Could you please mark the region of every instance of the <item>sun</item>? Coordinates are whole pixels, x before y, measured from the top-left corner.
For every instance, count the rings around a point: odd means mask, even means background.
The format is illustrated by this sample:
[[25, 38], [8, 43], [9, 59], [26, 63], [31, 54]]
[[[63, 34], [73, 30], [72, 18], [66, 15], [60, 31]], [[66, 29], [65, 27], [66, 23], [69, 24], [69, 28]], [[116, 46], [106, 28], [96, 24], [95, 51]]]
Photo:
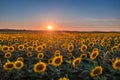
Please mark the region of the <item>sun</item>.
[[48, 30], [52, 30], [53, 28], [54, 27], [50, 25], [46, 28], [48, 28]]

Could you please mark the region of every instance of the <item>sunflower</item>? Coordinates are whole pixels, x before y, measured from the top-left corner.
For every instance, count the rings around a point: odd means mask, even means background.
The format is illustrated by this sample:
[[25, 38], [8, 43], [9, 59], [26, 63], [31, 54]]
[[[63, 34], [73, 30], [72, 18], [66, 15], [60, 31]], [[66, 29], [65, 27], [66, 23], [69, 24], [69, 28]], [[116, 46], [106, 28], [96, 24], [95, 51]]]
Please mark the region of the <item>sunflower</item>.
[[32, 52], [27, 52], [26, 56], [27, 54], [27, 57], [32, 57], [33, 56]]
[[27, 49], [28, 52], [32, 52], [33, 50], [33, 46], [28, 46]]
[[54, 57], [52, 61], [52, 64], [57, 67], [58, 66], [60, 66], [62, 64], [63, 60], [62, 56], [56, 56], [58, 57]]
[[67, 48], [66, 47], [66, 44], [62, 44], [61, 47], [63, 49]]
[[45, 49], [47, 45], [45, 43], [43, 44], [42, 45], [43, 49]]
[[95, 48], [91, 51], [98, 51], [98, 48]]
[[67, 52], [72, 52], [74, 49], [74, 45], [72, 44], [70, 45], [69, 43], [67, 50], [69, 51]]
[[87, 46], [83, 44], [80, 49], [81, 52], [85, 52], [87, 48]]
[[91, 47], [95, 46], [94, 45], [94, 42], [90, 42], [88, 45]]
[[68, 78], [64, 77], [60, 78], [57, 80], [70, 80]]
[[42, 53], [38, 53], [37, 56], [38, 59], [43, 59], [44, 58], [44, 54]]
[[60, 56], [60, 53], [56, 53], [58, 52], [54, 53], [54, 57], [59, 56]]
[[10, 46], [9, 49], [10, 52], [13, 52], [15, 50], [13, 46]]
[[116, 59], [113, 63], [112, 66], [115, 70], [120, 70], [120, 59]]
[[48, 64], [51, 64], [52, 62], [52, 58], [48, 59]]
[[18, 48], [19, 51], [22, 51], [24, 49], [24, 45], [19, 45]]
[[91, 70], [90, 75], [92, 77], [97, 76], [101, 74], [102, 74], [103, 70], [102, 66], [97, 66]]
[[112, 52], [116, 52], [118, 50], [118, 46], [113, 46], [111, 49]]
[[75, 67], [81, 62], [81, 58], [75, 58], [72, 62], [72, 66]]
[[23, 68], [24, 64], [22, 61], [15, 61], [14, 64], [14, 68], [19, 70], [19, 69]]
[[8, 46], [2, 46], [2, 51], [4, 52], [8, 52], [9, 48]]
[[19, 57], [18, 56], [17, 61], [24, 61], [24, 58], [23, 57]]
[[72, 53], [68, 53], [67, 56], [68, 58], [72, 58], [73, 56], [73, 54]]
[[87, 54], [81, 54], [80, 56], [81, 60], [85, 60], [83, 59], [87, 58]]
[[96, 59], [96, 58], [99, 54], [99, 52], [97, 51], [93, 51], [90, 55], [90, 59], [92, 59], [92, 60]]
[[37, 46], [36, 49], [37, 52], [42, 52], [43, 48], [42, 46]]
[[35, 64], [34, 67], [34, 72], [42, 73], [43, 72], [46, 70], [46, 63], [42, 62], [39, 62]]
[[7, 71], [13, 70], [14, 66], [14, 63], [12, 62], [8, 62], [10, 61], [6, 62], [3, 66], [4, 70], [9, 70]]
[[5, 59], [6, 58], [10, 58], [12, 54], [9, 52], [8, 52], [4, 54]]

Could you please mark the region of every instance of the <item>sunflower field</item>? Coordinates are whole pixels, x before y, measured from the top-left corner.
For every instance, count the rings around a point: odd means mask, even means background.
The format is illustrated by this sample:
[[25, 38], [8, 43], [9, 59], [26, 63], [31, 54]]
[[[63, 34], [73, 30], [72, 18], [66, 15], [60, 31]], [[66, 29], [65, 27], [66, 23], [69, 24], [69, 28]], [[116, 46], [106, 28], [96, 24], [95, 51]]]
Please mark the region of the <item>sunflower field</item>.
[[0, 80], [120, 80], [120, 33], [114, 32], [109, 33], [97, 32], [61, 32], [50, 31], [46, 32], [13, 32], [9, 33], [5, 32], [0, 33]]

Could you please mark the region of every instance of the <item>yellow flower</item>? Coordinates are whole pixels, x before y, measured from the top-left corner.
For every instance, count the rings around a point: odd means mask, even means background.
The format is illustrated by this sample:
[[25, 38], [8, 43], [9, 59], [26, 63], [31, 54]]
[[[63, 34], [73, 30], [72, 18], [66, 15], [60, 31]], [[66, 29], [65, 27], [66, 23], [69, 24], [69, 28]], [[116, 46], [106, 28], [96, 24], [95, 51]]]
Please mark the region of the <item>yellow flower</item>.
[[70, 45], [69, 43], [68, 48], [68, 52], [72, 52], [74, 49], [74, 45], [72, 44]]
[[72, 62], [72, 66], [75, 67], [81, 62], [81, 58], [75, 58]]
[[102, 66], [97, 66], [91, 70], [90, 75], [92, 77], [98, 76], [98, 75], [102, 74], [103, 70]]
[[115, 70], [120, 70], [120, 59], [116, 59], [113, 63], [112, 66]]
[[42, 73], [43, 72], [46, 70], [46, 63], [42, 62], [38, 62], [38, 63], [34, 65], [34, 72]]
[[8, 52], [4, 54], [5, 59], [6, 58], [10, 58], [12, 54], [9, 52]]
[[37, 46], [36, 49], [37, 52], [42, 52], [43, 48], [42, 46]]
[[81, 54], [80, 56], [81, 60], [85, 60], [83, 59], [87, 58], [87, 54]]
[[111, 49], [112, 52], [116, 52], [118, 50], [118, 46], [113, 46]]
[[93, 41], [92, 43], [91, 41], [88, 45], [91, 47], [95, 46], [94, 45]]
[[96, 59], [96, 58], [99, 54], [99, 52], [97, 51], [93, 51], [90, 55], [90, 59], [92, 59], [92, 60]]
[[9, 51], [9, 47], [7, 46], [2, 46], [2, 51], [4, 52], [8, 52]]
[[23, 68], [24, 64], [22, 61], [15, 61], [14, 64], [14, 68], [19, 70], [19, 69]]
[[48, 59], [48, 64], [51, 64], [52, 62], [52, 58]]
[[10, 52], [13, 52], [15, 50], [13, 46], [10, 46], [9, 49]]
[[62, 64], [63, 60], [62, 56], [57, 56], [59, 57], [54, 57], [52, 61], [52, 64], [55, 66], [60, 66]]
[[19, 45], [18, 48], [19, 51], [22, 51], [24, 49], [24, 45]]
[[83, 44], [80, 49], [81, 52], [85, 52], [87, 48], [87, 46]]
[[57, 80], [70, 80], [68, 78], [64, 77], [60, 78]]
[[67, 56], [68, 58], [72, 58], [73, 56], [73, 54], [72, 53], [68, 53]]
[[91, 51], [98, 51], [98, 48], [95, 48]]
[[38, 59], [43, 59], [44, 58], [44, 54], [42, 53], [38, 53], [37, 56]]
[[28, 52], [32, 52], [33, 50], [33, 46], [28, 46], [27, 49]]
[[59, 56], [60, 56], [60, 53], [56, 53], [58, 52], [54, 53], [54, 57]]
[[10, 61], [6, 62], [3, 66], [4, 70], [9, 70], [7, 71], [12, 70], [13, 70], [14, 67], [14, 63], [12, 62], [8, 62]]
[[32, 52], [27, 52], [26, 56], [27, 54], [27, 57], [32, 57], [33, 56]]
[[24, 61], [24, 58], [23, 57], [19, 57], [18, 56], [17, 61]]

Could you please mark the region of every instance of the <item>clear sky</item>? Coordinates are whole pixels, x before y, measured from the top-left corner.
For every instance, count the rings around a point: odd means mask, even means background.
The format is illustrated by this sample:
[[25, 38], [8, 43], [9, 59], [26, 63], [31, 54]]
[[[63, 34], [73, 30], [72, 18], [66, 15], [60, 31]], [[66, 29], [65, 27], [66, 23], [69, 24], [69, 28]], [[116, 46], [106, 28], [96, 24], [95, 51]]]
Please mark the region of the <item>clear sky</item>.
[[0, 29], [21, 29], [40, 30], [45, 30], [48, 25], [50, 25], [54, 26], [53, 30], [67, 30], [86, 31], [120, 31], [120, 0], [0, 0]]

